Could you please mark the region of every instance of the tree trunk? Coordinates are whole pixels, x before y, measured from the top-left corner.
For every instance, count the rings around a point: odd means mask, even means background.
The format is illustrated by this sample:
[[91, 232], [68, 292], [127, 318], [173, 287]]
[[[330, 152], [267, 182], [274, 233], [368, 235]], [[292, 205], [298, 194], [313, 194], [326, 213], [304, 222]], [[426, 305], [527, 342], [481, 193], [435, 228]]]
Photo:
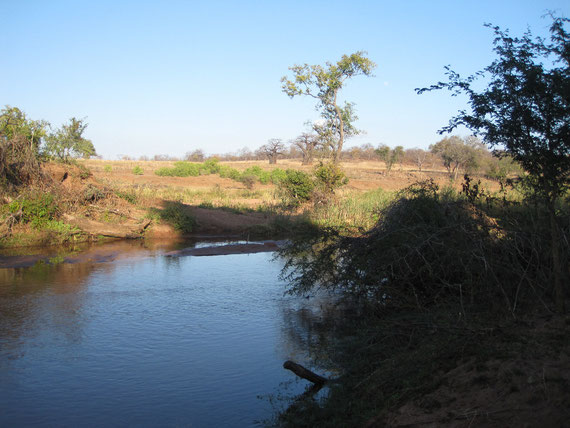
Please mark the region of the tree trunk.
[[557, 312], [561, 313], [565, 313], [565, 292], [562, 279], [562, 266], [560, 254], [560, 232], [556, 218], [554, 201], [548, 201], [548, 208], [550, 220], [551, 246], [552, 260], [553, 266], [554, 294], [556, 309]]
[[333, 162], [336, 163], [340, 160], [344, 139], [344, 122], [342, 118], [342, 114], [337, 104], [337, 94], [338, 88], [334, 93], [334, 99], [333, 101], [336, 114], [339, 121], [339, 134], [340, 132], [339, 140], [337, 146], [336, 151], [333, 151]]

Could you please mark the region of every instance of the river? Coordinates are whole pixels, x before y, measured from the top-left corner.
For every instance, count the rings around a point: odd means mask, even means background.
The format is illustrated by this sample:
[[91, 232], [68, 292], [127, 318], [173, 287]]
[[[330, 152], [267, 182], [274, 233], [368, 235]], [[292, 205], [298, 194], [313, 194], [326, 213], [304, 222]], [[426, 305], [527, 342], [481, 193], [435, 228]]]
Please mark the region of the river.
[[98, 247], [87, 257], [77, 254], [64, 261], [63, 255], [52, 257], [50, 263], [40, 261], [28, 267], [0, 269], [0, 426], [66, 427], [89, 426], [239, 427], [255, 426], [272, 417], [276, 408], [268, 396], [281, 395], [285, 384], [289, 395], [301, 393], [308, 384], [282, 368], [283, 361], [290, 359], [310, 366], [312, 357], [308, 352], [312, 321], [320, 317], [318, 305], [313, 299], [285, 296], [286, 284], [278, 279], [282, 264], [272, 253], [241, 254], [205, 257], [166, 257], [167, 252], [189, 243], [144, 243], [134, 241], [113, 243]]

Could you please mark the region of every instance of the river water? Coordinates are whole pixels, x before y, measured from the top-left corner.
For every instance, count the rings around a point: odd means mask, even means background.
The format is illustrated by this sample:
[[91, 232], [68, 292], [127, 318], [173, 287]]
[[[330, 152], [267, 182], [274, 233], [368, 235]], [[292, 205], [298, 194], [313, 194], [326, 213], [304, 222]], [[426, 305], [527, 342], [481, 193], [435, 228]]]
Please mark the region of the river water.
[[50, 259], [55, 264], [39, 262], [29, 267], [0, 269], [0, 426], [75, 427], [101, 426], [230, 427], [255, 426], [272, 416], [275, 407], [264, 396], [281, 392], [285, 381], [291, 395], [301, 393], [308, 384], [281, 367], [287, 358], [311, 366], [307, 347], [312, 320], [320, 316], [314, 302], [300, 297], [283, 296], [287, 285], [277, 278], [283, 264], [270, 253], [245, 254], [203, 257], [166, 257], [164, 253], [181, 245], [172, 243], [119, 242], [98, 247], [90, 256], [77, 255], [62, 264], [63, 256]]

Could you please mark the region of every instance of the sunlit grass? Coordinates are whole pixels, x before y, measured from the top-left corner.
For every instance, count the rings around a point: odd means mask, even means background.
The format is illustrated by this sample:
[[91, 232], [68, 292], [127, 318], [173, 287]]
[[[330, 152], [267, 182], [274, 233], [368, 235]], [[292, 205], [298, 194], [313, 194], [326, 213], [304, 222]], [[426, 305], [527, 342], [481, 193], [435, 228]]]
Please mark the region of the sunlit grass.
[[339, 192], [337, 198], [327, 205], [318, 206], [309, 214], [312, 220], [320, 226], [337, 228], [358, 229], [369, 229], [378, 221], [380, 209], [386, 206], [395, 197], [395, 192], [389, 192], [379, 188], [368, 192], [349, 191]]

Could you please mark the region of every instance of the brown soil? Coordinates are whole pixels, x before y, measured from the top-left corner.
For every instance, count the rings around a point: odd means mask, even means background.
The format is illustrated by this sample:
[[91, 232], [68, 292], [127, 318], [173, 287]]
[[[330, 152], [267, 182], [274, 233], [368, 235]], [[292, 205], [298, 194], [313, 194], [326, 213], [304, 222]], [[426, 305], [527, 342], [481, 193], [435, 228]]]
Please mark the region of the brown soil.
[[[409, 402], [396, 410], [370, 421], [366, 427], [566, 427], [570, 418], [570, 342], [568, 338], [570, 318], [562, 316], [550, 316], [535, 321], [533, 325], [519, 327], [518, 332], [524, 344], [517, 358], [492, 359], [485, 361], [472, 360], [461, 364], [447, 373], [441, 373], [440, 386], [431, 393]], [[507, 342], [506, 346], [520, 346], [519, 344]], [[513, 349], [505, 349], [505, 353], [511, 353]]]

